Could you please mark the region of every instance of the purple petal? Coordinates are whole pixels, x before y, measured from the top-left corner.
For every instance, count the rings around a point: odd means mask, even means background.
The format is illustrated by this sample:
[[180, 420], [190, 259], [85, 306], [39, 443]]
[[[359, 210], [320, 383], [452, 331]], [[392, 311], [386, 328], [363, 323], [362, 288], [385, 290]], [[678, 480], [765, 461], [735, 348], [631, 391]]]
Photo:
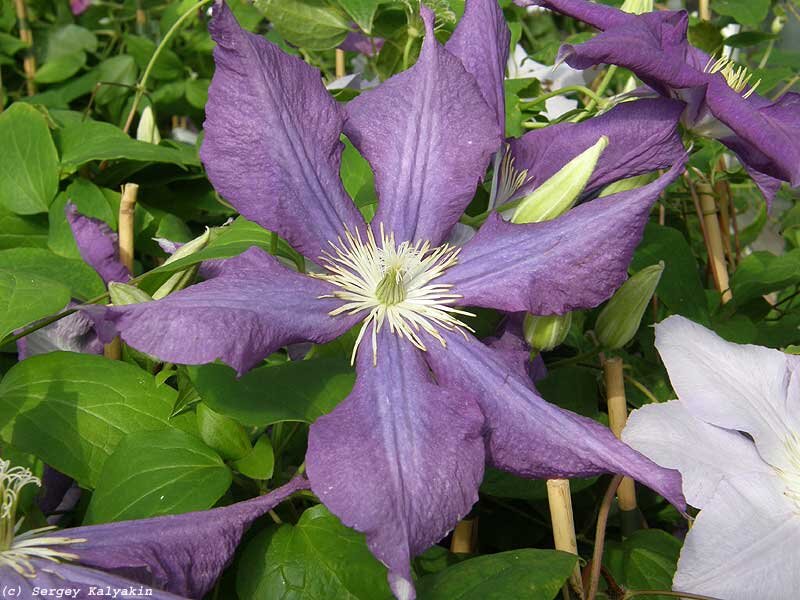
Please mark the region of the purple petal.
[[209, 591], [232, 558], [243, 534], [253, 521], [278, 505], [295, 492], [309, 487], [308, 480], [297, 478], [263, 496], [228, 506], [205, 511], [69, 529], [59, 532], [61, 536], [87, 541], [69, 545], [70, 551], [78, 555], [78, 561], [83, 565], [192, 598], [199, 598]]
[[788, 182], [793, 186], [800, 186], [800, 94], [788, 93], [775, 102], [764, 104], [765, 99], [755, 96], [746, 99], [729, 87], [722, 76], [717, 76], [709, 84], [706, 96], [706, 101], [711, 112], [735, 133], [735, 137], [721, 138], [722, 142], [734, 151], [748, 168], [768, 176]]
[[340, 45], [339, 48], [346, 51], [356, 52], [368, 57], [376, 56], [383, 46], [385, 41], [383, 38], [373, 38], [363, 34], [359, 31], [351, 31], [346, 37]]
[[622, 473], [648, 485], [680, 509], [685, 509], [680, 476], [677, 471], [660, 467], [617, 439], [609, 429], [593, 420], [559, 408], [543, 400], [535, 391], [529, 379], [522, 376], [506, 364], [503, 356], [472, 337], [466, 338], [457, 334], [447, 334], [447, 349], [432, 343], [428, 350], [428, 361], [440, 385], [476, 396], [487, 421], [487, 443], [488, 459], [492, 465], [520, 476], [532, 478], [558, 478], [585, 477], [605, 473]]
[[531, 359], [531, 349], [525, 340], [522, 327], [524, 318], [524, 313], [516, 313], [509, 316], [501, 326], [498, 337], [484, 338], [483, 342], [503, 356], [505, 364], [524, 377], [528, 377], [534, 381], [544, 378], [547, 374], [546, 366], [540, 354]]
[[478, 85], [459, 60], [443, 48], [433, 35], [433, 14], [423, 5], [422, 13], [427, 33], [418, 62], [410, 69], [391, 78], [377, 88], [362, 94], [348, 104], [345, 133], [373, 167], [380, 202], [373, 223], [381, 223], [400, 240], [428, 240], [435, 246], [444, 240], [471, 200], [492, 154], [500, 145], [502, 137], [494, 113], [483, 98]]
[[348, 227], [354, 231], [363, 225], [363, 220], [338, 179], [342, 147], [339, 137], [342, 131], [343, 111], [325, 89], [318, 71], [297, 58], [289, 56], [264, 38], [241, 29], [226, 3], [216, 0], [209, 32], [218, 45], [214, 51], [216, 70], [209, 89], [209, 100], [206, 107], [205, 136], [201, 156], [214, 188], [243, 215], [287, 239], [297, 250], [314, 260]]
[[524, 311], [539, 315], [562, 314], [568, 311], [593, 307], [608, 298], [627, 277], [627, 268], [635, 248], [639, 243], [652, 206], [661, 192], [684, 170], [682, 160], [666, 174], [647, 186], [598, 199], [578, 206], [557, 219], [547, 222], [517, 225], [506, 222], [495, 213], [487, 221], [472, 240], [463, 247], [458, 263], [441, 278], [454, 286], [451, 292], [462, 295], [461, 305], [486, 307], [511, 312]]
[[[90, 319], [85, 315], [78, 312], [63, 318], [24, 337], [17, 341], [18, 356], [20, 360], [41, 354], [58, 351], [67, 351], [91, 354], [103, 354], [103, 344], [99, 339]], [[77, 305], [71, 302], [68, 308], [72, 308]]]
[[88, 10], [92, 3], [92, 0], [70, 0], [70, 9], [73, 15], [77, 16]]
[[111, 282], [125, 282], [129, 280], [131, 275], [127, 268], [120, 262], [119, 255], [118, 236], [102, 221], [82, 215], [73, 203], [68, 202], [65, 209], [66, 215], [81, 256], [85, 262], [93, 268], [107, 284]]
[[515, 0], [515, 4], [522, 7], [535, 6], [541, 6], [582, 21], [600, 30], [623, 25], [631, 20], [631, 15], [615, 8], [598, 3], [581, 0]]
[[166, 361], [184, 364], [204, 364], [219, 359], [243, 373], [274, 351], [287, 344], [306, 341], [324, 343], [341, 335], [359, 319], [346, 315], [331, 317], [328, 313], [341, 305], [341, 301], [330, 298], [320, 298], [335, 290], [332, 285], [288, 269], [272, 256], [255, 247], [237, 257], [224, 261], [218, 276], [153, 302], [113, 307], [88, 306], [82, 309], [93, 318], [102, 339], [107, 340], [118, 334], [131, 346]]
[[320, 418], [311, 426], [306, 461], [312, 489], [332, 512], [346, 525], [366, 534], [368, 544], [374, 555], [389, 568], [389, 583], [398, 599], [414, 599], [414, 594], [409, 561], [448, 533], [478, 498], [477, 490], [482, 478], [484, 465], [484, 445], [481, 436], [482, 416], [470, 393], [456, 395], [432, 382], [421, 352], [384, 328], [379, 335], [377, 365], [373, 366], [372, 348], [360, 348], [357, 360], [357, 380], [352, 394], [331, 413]]
[[[101, 597], [108, 587], [112, 592], [106, 597], [112, 597], [116, 589], [119, 598], [135, 600], [186, 600], [185, 598], [124, 578], [69, 563], [56, 563], [43, 559], [32, 559], [32, 563], [36, 571], [35, 578], [22, 577], [9, 567], [0, 567], [0, 590], [8, 597], [17, 597], [23, 600], [43, 598], [42, 589], [51, 590], [60, 590], [63, 595], [68, 590], [75, 594], [68, 597], [83, 600]], [[8, 591], [21, 591], [21, 596], [11, 596]], [[40, 591], [34, 595], [34, 590], [37, 586]]]
[[445, 47], [449, 51], [460, 59], [468, 72], [473, 75], [479, 86], [484, 99], [495, 112], [498, 126], [505, 131], [505, 111], [504, 78], [510, 47], [510, 31], [497, 0], [467, 0], [463, 16]]
[[528, 193], [543, 183], [571, 160], [593, 145], [604, 135], [609, 138], [609, 144], [601, 156], [585, 190], [588, 195], [614, 181], [669, 167], [680, 161], [686, 152], [677, 129], [684, 106], [683, 102], [661, 98], [654, 98], [622, 103], [603, 115], [578, 123], [563, 123], [530, 132], [510, 144], [516, 168], [527, 169], [532, 181], [521, 189], [519, 193]]

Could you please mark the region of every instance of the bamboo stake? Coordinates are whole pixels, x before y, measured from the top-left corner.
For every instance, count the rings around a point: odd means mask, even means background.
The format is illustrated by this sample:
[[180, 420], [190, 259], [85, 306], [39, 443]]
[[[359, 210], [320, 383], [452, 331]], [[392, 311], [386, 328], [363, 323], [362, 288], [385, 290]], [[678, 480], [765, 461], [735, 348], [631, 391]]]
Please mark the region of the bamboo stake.
[[36, 69], [36, 62], [33, 50], [33, 41], [32, 34], [27, 17], [27, 8], [24, 0], [14, 0], [15, 4], [16, 16], [18, 21], [19, 37], [27, 46], [23, 60], [23, 67], [26, 79], [26, 87], [27, 95], [32, 97], [36, 92], [36, 88], [34, 80]]
[[477, 545], [477, 517], [470, 519], [464, 519], [458, 522], [452, 536], [450, 547], [451, 552], [456, 553], [475, 554]]
[[706, 21], [711, 21], [710, 0], [699, 0], [699, 8], [698, 13], [701, 20]]
[[729, 279], [722, 240], [719, 221], [717, 215], [717, 207], [711, 186], [707, 183], [698, 183], [697, 188], [709, 253], [709, 261], [715, 285], [722, 297], [723, 305], [732, 299], [732, 293], [730, 289]]
[[[620, 439], [628, 417], [626, 396], [624, 386], [623, 359], [616, 357], [612, 357], [605, 360], [603, 367], [607, 398], [610, 426], [615, 436]], [[617, 499], [619, 508], [622, 514], [623, 534], [628, 535], [638, 528], [639, 521], [638, 516], [635, 482], [629, 477], [624, 477], [617, 490]]]
[[[570, 491], [569, 479], [552, 479], [547, 481], [547, 490], [555, 547], [558, 550], [578, 555], [577, 545]], [[583, 599], [583, 592], [580, 568], [578, 563], [569, 579], [569, 585], [579, 597]], [[564, 597], [569, 599], [569, 593], [565, 585], [564, 592]]]
[[[134, 229], [135, 207], [137, 199], [139, 186], [133, 183], [123, 185], [118, 219], [119, 245], [119, 260], [133, 275], [134, 240]], [[104, 347], [104, 357], [114, 360], [120, 360], [122, 352], [121, 340], [117, 337]]]
[[346, 74], [345, 56], [345, 52], [340, 49], [335, 49], [335, 75], [337, 79], [344, 77]]

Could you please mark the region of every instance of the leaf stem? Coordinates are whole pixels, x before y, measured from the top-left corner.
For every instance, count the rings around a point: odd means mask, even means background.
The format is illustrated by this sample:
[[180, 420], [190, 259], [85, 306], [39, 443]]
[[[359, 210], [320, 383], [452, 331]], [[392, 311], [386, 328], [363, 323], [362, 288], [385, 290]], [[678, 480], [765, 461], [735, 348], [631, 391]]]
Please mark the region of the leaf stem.
[[597, 520], [594, 549], [591, 566], [589, 586], [586, 596], [587, 600], [595, 600], [597, 592], [601, 568], [607, 522], [611, 506], [616, 492], [623, 478], [623, 475], [615, 475], [606, 491], [601, 504]]
[[572, 86], [567, 86], [539, 96], [532, 100], [520, 102], [525, 107], [530, 107], [539, 104], [548, 99], [557, 96], [564, 95], [571, 92], [580, 92], [590, 97], [595, 105], [605, 105], [607, 101], [598, 93], [585, 86], [579, 85]]

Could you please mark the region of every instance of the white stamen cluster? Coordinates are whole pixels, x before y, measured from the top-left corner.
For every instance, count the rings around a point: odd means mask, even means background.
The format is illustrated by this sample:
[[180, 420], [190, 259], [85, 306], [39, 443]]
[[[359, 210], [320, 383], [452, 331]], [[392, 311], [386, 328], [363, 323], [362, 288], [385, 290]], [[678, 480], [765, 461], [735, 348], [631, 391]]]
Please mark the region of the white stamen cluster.
[[499, 172], [494, 175], [498, 180], [493, 206], [500, 206], [512, 198], [517, 191], [528, 181], [528, 169], [517, 170], [514, 166], [515, 159], [512, 154], [508, 145], [505, 145], [503, 157], [499, 168]]
[[[706, 73], [720, 73], [725, 79], [729, 87], [739, 94], [743, 93], [753, 76], [745, 66], [738, 65], [731, 59], [723, 55], [718, 58], [711, 56], [703, 70]], [[743, 94], [743, 98], [747, 98], [754, 93], [762, 80], [757, 80], [748, 91]]]
[[32, 578], [37, 574], [31, 559], [40, 558], [57, 562], [61, 560], [76, 560], [77, 555], [53, 549], [52, 546], [57, 546], [82, 542], [86, 540], [61, 537], [43, 537], [39, 534], [56, 529], [53, 527], [46, 527], [17, 534], [23, 520], [15, 521], [20, 492], [29, 484], [41, 485], [41, 481], [29, 469], [20, 467], [11, 467], [10, 461], [0, 459], [0, 567], [9, 567], [22, 576]]
[[425, 352], [426, 347], [420, 336], [423, 330], [446, 346], [445, 341], [437, 329], [473, 331], [453, 315], [475, 316], [451, 306], [460, 296], [449, 292], [451, 285], [431, 283], [456, 263], [460, 249], [448, 245], [432, 248], [429, 242], [403, 242], [397, 245], [393, 234], [386, 234], [381, 224], [379, 241], [368, 228], [365, 241], [359, 232], [346, 231], [344, 240], [339, 238], [337, 243], [330, 242], [333, 250], [324, 254], [320, 261], [327, 272], [313, 275], [340, 288], [328, 296], [347, 301], [342, 306], [330, 312], [331, 316], [367, 312], [354, 347], [352, 361], [368, 328], [372, 327], [373, 364], [377, 364], [377, 334], [387, 322], [391, 332], [409, 340], [415, 346]]

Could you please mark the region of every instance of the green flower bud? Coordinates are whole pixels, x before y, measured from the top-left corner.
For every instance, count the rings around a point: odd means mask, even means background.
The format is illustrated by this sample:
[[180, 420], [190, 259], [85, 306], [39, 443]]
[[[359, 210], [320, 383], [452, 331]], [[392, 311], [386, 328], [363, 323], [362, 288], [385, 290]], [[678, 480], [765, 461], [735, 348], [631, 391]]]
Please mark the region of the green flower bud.
[[202, 402], [197, 405], [196, 412], [198, 427], [201, 438], [207, 445], [215, 450], [226, 460], [239, 460], [249, 455], [252, 450], [252, 445], [244, 427], [239, 423], [231, 418], [216, 412]]
[[111, 282], [108, 287], [109, 295], [113, 305], [118, 306], [134, 304], [147, 302], [153, 299], [148, 293], [134, 286], [117, 282]]
[[638, 329], [647, 306], [655, 291], [664, 269], [664, 264], [661, 260], [657, 265], [646, 267], [627, 280], [615, 293], [599, 315], [596, 323], [595, 330], [598, 340], [603, 347], [609, 349], [618, 349], [630, 342]]
[[530, 194], [521, 200], [511, 219], [513, 223], [529, 223], [547, 221], [555, 218], [568, 211], [576, 202], [592, 174], [601, 155], [608, 144], [607, 136], [601, 136], [598, 142], [574, 158]]
[[603, 197], [622, 192], [642, 187], [647, 184], [652, 180], [652, 174], [643, 174], [616, 181], [605, 187], [599, 195], [599, 197]]
[[[199, 263], [175, 273], [153, 293], [153, 299], [160, 299], [171, 293], [187, 287], [194, 279], [199, 268]], [[215, 237], [217, 228], [206, 228], [206, 231], [201, 235], [180, 247], [166, 260], [164, 264], [169, 264], [198, 252], [206, 247], [211, 240]]]
[[136, 136], [136, 140], [158, 145], [161, 140], [160, 134], [157, 126], [152, 108], [148, 106], [143, 109], [138, 125]]
[[641, 14], [654, 11], [654, 4], [653, 0], [625, 0], [620, 8], [622, 11], [633, 14]]
[[523, 332], [526, 342], [536, 351], [549, 351], [561, 344], [567, 336], [572, 322], [572, 313], [567, 313], [563, 315], [539, 316], [527, 314], [523, 323]]
[[773, 20], [771, 24], [771, 33], [775, 35], [779, 34], [783, 29], [787, 21], [787, 17], [784, 15], [777, 15]]

